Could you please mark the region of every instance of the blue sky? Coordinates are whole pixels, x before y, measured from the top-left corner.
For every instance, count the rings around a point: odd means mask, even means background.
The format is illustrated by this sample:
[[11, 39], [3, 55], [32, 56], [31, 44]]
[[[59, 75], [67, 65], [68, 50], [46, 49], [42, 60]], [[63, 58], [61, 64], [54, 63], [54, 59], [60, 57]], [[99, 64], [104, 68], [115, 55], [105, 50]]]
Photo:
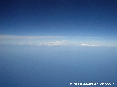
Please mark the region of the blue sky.
[[[117, 44], [117, 1], [115, 0], [2, 0], [0, 4], [0, 44], [7, 43], [23, 44], [24, 43], [32, 44], [49, 43], [56, 44], [56, 43], [73, 44], [84, 44], [88, 46], [89, 44], [93, 45], [94, 44], [99, 46], [100, 45], [112, 45], [116, 46]], [[30, 37], [34, 39], [29, 40]], [[20, 39], [16, 39], [19, 38], [20, 36]]]

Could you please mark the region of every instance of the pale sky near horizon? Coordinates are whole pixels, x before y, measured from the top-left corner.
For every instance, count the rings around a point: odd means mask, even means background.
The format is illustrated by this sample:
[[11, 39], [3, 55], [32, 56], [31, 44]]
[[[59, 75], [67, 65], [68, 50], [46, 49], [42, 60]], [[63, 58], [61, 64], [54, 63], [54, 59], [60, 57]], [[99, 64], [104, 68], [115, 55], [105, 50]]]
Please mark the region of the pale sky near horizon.
[[40, 46], [108, 46], [117, 47], [117, 41], [114, 39], [110, 39], [109, 41], [109, 38], [101, 37], [80, 37], [82, 36], [73, 37], [69, 36], [71, 37], [66, 36], [68, 37], [64, 36], [23, 36], [7, 35], [0, 35], [0, 45], [25, 45]]

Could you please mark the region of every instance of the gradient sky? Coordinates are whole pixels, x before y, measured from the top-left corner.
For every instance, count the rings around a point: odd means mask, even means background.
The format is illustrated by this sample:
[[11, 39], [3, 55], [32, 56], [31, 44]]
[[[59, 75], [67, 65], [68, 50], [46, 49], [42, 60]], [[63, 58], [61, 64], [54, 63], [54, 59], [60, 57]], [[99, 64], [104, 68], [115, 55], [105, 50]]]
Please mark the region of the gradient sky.
[[[82, 39], [84, 42], [89, 40], [88, 45], [91, 41], [92, 45], [95, 40], [95, 44], [97, 42], [103, 41], [99, 44], [103, 43], [107, 44], [108, 43], [111, 45], [117, 45], [117, 0], [1, 0], [0, 5], [0, 36], [3, 40], [3, 35], [7, 35], [22, 36], [55, 36], [70, 37], [66, 39], [65, 38], [61, 39], [61, 41], [70, 39], [72, 43], [73, 42], [76, 41], [76, 43], [79, 41], [82, 42]], [[54, 41], [58, 41], [60, 38], [56, 40], [51, 40]], [[2, 40], [0, 42], [4, 43]], [[78, 40], [77, 42], [76, 40], [77, 38]]]

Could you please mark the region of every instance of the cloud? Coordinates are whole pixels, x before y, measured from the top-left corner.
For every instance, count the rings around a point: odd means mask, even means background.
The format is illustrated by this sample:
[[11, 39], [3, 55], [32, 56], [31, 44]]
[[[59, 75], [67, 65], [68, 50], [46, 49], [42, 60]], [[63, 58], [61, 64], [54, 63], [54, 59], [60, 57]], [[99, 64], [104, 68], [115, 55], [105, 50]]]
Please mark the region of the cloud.
[[7, 35], [0, 35], [0, 44], [5, 44], [20, 45], [30, 45], [45, 46], [57, 46], [64, 45], [66, 41], [67, 40], [63, 40], [67, 37], [61, 36], [21, 36]]
[[[80, 46], [98, 46], [102, 47], [100, 46], [107, 47], [117, 47], [116, 45], [102, 45], [90, 44], [80, 44]], [[78, 44], [78, 46], [79, 46], [79, 45]]]
[[[114, 41], [108, 41], [101, 38], [102, 39], [98, 39], [101, 37], [82, 37], [80, 36], [76, 37], [60, 36], [23, 36], [7, 35], [0, 35], [0, 45], [9, 45], [7, 44], [14, 45], [28, 45], [32, 46], [30, 45], [34, 46], [32, 45], [39, 46], [104, 46], [113, 47], [117, 47], [117, 43], [114, 39]], [[94, 39], [88, 39], [90, 38], [96, 38]]]
[[9, 35], [0, 35], [0, 40], [5, 39], [34, 39], [47, 38], [67, 38], [64, 36], [21, 36]]
[[66, 41], [64, 40], [62, 41], [49, 42], [39, 43], [38, 46], [61, 46], [66, 44]]
[[88, 44], [81, 44], [81, 46], [100, 46], [100, 45]]
[[101, 37], [83, 37], [86, 38], [93, 38], [91, 39], [98, 38], [103, 38]]

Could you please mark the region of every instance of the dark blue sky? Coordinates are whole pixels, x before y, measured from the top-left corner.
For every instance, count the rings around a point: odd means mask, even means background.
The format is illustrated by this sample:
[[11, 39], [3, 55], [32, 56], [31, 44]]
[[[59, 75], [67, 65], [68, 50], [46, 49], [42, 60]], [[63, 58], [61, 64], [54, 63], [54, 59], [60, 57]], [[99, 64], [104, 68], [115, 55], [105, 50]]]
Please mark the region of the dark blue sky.
[[[33, 40], [29, 40], [30, 44], [33, 43], [41, 43], [42, 40], [43, 44], [45, 44], [48, 40], [50, 45], [50, 43], [59, 44], [68, 41], [70, 41], [66, 43], [85, 44], [85, 45], [89, 44], [102, 45], [113, 45], [117, 46], [117, 0], [2, 0], [0, 3], [0, 31], [1, 43], [7, 43], [5, 42], [11, 43], [13, 39], [14, 41], [15, 44], [15, 42], [20, 44], [31, 38], [35, 39], [35, 41]], [[48, 37], [44, 40], [45, 36], [59, 36], [62, 38], [47, 39]], [[32, 36], [43, 36], [39, 42], [40, 38], [39, 40], [40, 37], [36, 37], [36, 39], [33, 37], [29, 37]], [[25, 37], [20, 37], [20, 40], [18, 39], [14, 39], [15, 38], [19, 38], [14, 36], [23, 36]], [[2, 36], [4, 35], [15, 35], [13, 36]], [[66, 37], [68, 38], [63, 38]], [[11, 42], [7, 42], [10, 41], [11, 41]]]
[[117, 37], [117, 1], [115, 0], [1, 0], [0, 5], [0, 34], [5, 35], [42, 35], [61, 36], [95, 36], [97, 37], [102, 36], [109, 37], [107, 36]]

